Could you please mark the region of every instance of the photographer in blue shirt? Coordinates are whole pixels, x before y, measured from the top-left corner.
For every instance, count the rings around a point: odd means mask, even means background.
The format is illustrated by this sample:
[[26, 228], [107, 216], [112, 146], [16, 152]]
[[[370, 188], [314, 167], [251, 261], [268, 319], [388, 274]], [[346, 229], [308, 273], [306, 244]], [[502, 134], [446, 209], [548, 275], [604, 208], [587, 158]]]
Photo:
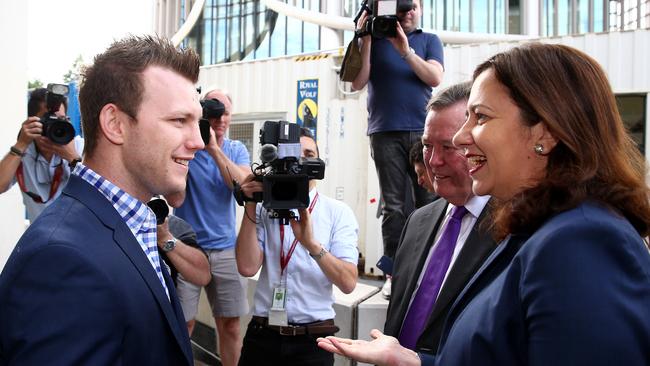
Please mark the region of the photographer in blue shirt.
[[[443, 76], [443, 50], [441, 41], [435, 34], [427, 33], [418, 28], [422, 13], [420, 0], [406, 1], [400, 0], [397, 9], [397, 28], [395, 37], [377, 38], [368, 33], [360, 38], [361, 46], [362, 68], [352, 84], [352, 89], [359, 90], [368, 84], [368, 128], [367, 133], [370, 137], [371, 153], [375, 162], [383, 204], [382, 213], [382, 232], [385, 256], [394, 257], [398, 242], [408, 214], [404, 186], [404, 177], [410, 177], [415, 207], [420, 207], [432, 201], [434, 197], [418, 185], [414, 170], [409, 161], [409, 150], [413, 143], [420, 140], [424, 125], [427, 103], [432, 93], [432, 88], [440, 84]], [[365, 10], [357, 24], [357, 29], [366, 29], [366, 23], [371, 20]], [[382, 290], [383, 297], [390, 298], [390, 278]], [[405, 6], [412, 4], [409, 11], [401, 11]]]
[[[186, 191], [181, 192], [179, 197], [171, 198], [184, 203], [175, 210], [175, 215], [187, 221], [196, 232], [199, 244], [208, 254], [212, 276], [212, 280], [205, 288], [215, 321], [222, 364], [226, 366], [235, 366], [238, 362], [241, 344], [239, 317], [248, 313], [247, 286], [246, 279], [239, 275], [236, 264], [234, 247], [236, 242], [235, 201], [232, 193], [233, 181], [242, 182], [250, 170], [250, 158], [246, 147], [239, 141], [226, 138], [226, 134], [230, 124], [232, 111], [232, 102], [230, 96], [222, 90], [214, 89], [205, 94], [204, 101], [217, 99], [224, 108], [219, 117], [206, 116], [210, 124], [210, 138], [204, 150], [198, 151], [189, 165], [189, 172]], [[190, 334], [192, 333], [201, 288], [189, 282], [180, 274], [178, 282], [178, 293]]]

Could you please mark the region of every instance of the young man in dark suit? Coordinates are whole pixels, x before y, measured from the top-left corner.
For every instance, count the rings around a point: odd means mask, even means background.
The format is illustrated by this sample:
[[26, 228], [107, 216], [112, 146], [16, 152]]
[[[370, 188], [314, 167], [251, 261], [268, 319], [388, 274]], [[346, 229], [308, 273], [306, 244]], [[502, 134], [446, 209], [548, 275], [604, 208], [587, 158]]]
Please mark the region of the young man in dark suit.
[[[393, 294], [389, 305], [384, 332], [399, 339], [402, 346], [421, 352], [435, 354], [446, 315], [455, 298], [496, 245], [481, 224], [486, 216], [488, 197], [473, 196], [467, 162], [461, 151], [454, 147], [451, 140], [464, 121], [470, 84], [465, 83], [452, 86], [442, 91], [428, 103], [428, 112], [422, 137], [425, 167], [436, 194], [441, 198], [415, 211], [407, 220], [395, 258], [393, 276]], [[458, 229], [447, 250], [443, 250], [447, 227], [451, 226], [452, 214], [462, 206], [465, 213], [459, 220]]]
[[155, 215], [145, 204], [153, 195], [174, 193], [185, 189], [188, 163], [203, 146], [198, 125], [201, 109], [195, 86], [199, 71], [199, 59], [192, 50], [178, 50], [167, 40], [146, 36], [128, 38], [115, 42], [86, 70], [79, 94], [85, 139], [83, 163], [77, 163], [62, 195], [39, 216], [17, 244], [0, 277], [0, 365], [82, 364], [87, 365], [193, 365], [191, 348], [182, 312], [170, 276], [161, 264], [157, 248]]

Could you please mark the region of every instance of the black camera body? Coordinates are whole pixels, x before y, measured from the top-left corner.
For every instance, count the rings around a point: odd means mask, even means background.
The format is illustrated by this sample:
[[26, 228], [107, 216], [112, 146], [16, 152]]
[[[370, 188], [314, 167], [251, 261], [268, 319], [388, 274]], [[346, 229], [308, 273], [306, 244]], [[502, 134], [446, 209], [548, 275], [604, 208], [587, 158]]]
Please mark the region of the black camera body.
[[[269, 217], [280, 219], [285, 225], [294, 215], [292, 209], [307, 208], [310, 202], [309, 195], [309, 180], [314, 179], [320, 180], [324, 178], [325, 162], [319, 158], [301, 158], [300, 133], [301, 127], [297, 124], [284, 121], [265, 121], [260, 133], [260, 142], [261, 146], [260, 157], [262, 163], [253, 170], [257, 180], [262, 182], [264, 191], [247, 200], [262, 202], [262, 206], [269, 212]], [[235, 192], [235, 196], [240, 204], [244, 204], [242, 197]]]
[[202, 117], [199, 122], [199, 125], [202, 139], [205, 145], [209, 144], [210, 134], [210, 129], [211, 127], [209, 121], [210, 118], [220, 118], [225, 112], [225, 106], [222, 102], [215, 98], [204, 100], [200, 101], [202, 108]]
[[69, 90], [68, 86], [63, 84], [47, 84], [46, 103], [47, 111], [41, 119], [42, 126], [42, 136], [46, 137], [56, 144], [65, 145], [74, 139], [75, 135], [75, 131], [73, 126], [70, 122], [68, 116], [60, 117], [56, 115], [59, 110], [62, 103], [64, 103]]
[[397, 31], [398, 13], [410, 11], [414, 6], [412, 0], [367, 0], [362, 7], [361, 11], [367, 10], [369, 16], [365, 24], [365, 28], [362, 30], [362, 34], [370, 34], [375, 38], [397, 37]]
[[153, 198], [146, 204], [151, 208], [154, 213], [156, 217], [156, 221], [157, 225], [162, 225], [165, 221], [169, 214], [169, 207], [167, 203], [164, 199], [160, 198]]

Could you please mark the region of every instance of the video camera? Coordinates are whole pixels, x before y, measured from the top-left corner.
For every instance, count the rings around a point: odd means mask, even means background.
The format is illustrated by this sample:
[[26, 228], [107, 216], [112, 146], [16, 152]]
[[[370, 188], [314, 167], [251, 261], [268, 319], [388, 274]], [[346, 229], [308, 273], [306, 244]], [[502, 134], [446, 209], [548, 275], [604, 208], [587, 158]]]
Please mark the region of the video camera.
[[211, 127], [209, 121], [210, 118], [220, 118], [225, 112], [225, 105], [217, 99], [213, 97], [213, 99], [201, 100], [202, 111], [202, 117], [199, 122], [200, 131], [202, 139], [205, 145], [209, 144], [210, 134], [210, 129]]
[[245, 200], [257, 202], [263, 202], [262, 206], [269, 212], [269, 217], [281, 220], [281, 224], [287, 224], [295, 215], [292, 209], [307, 208], [310, 202], [309, 195], [309, 179], [324, 179], [325, 163], [319, 158], [301, 158], [300, 131], [301, 127], [297, 124], [284, 121], [265, 121], [260, 133], [260, 159], [262, 163], [252, 169], [257, 181], [263, 182], [263, 191], [256, 194], [252, 197], [244, 197], [243, 193], [237, 184], [234, 194], [238, 204], [243, 205]]
[[355, 19], [355, 24], [365, 9], [369, 16], [366, 21], [364, 29], [360, 32], [360, 36], [370, 34], [375, 38], [397, 37], [397, 26], [398, 18], [397, 14], [407, 12], [413, 9], [414, 5], [412, 0], [364, 0], [361, 8]]
[[46, 102], [47, 112], [41, 117], [42, 129], [42, 135], [48, 138], [56, 144], [65, 145], [74, 139], [75, 135], [75, 131], [67, 116], [58, 117], [56, 114], [59, 110], [62, 103], [64, 103], [69, 91], [68, 86], [63, 84], [51, 84], [47, 85]]

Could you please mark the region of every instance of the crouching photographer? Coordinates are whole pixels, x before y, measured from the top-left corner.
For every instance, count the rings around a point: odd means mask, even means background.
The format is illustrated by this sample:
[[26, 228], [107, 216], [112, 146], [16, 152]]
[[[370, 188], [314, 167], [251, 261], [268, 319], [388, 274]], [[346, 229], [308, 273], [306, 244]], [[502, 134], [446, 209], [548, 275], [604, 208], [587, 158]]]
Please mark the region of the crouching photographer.
[[66, 116], [68, 86], [60, 84], [49, 84], [47, 89], [43, 88], [35, 89], [30, 95], [28, 103], [28, 118], [22, 123], [16, 142], [0, 162], [0, 193], [6, 192], [15, 182], [19, 184], [27, 211], [27, 217], [31, 222], [50, 204], [58, 197], [69, 179], [71, 168], [76, 162], [80, 161], [83, 148], [83, 139], [75, 134], [74, 128]]
[[[317, 347], [316, 339], [325, 335], [331, 335], [338, 331], [334, 321], [332, 285], [336, 285], [343, 293], [350, 293], [356, 287], [358, 251], [357, 247], [358, 225], [352, 210], [345, 204], [319, 193], [316, 189], [316, 179], [310, 179], [307, 183], [307, 204], [295, 194], [299, 191], [281, 192], [280, 187], [292, 186], [283, 183], [277, 184], [281, 179], [276, 169], [275, 174], [266, 177], [266, 184], [252, 173], [240, 184], [241, 193], [245, 200], [245, 212], [236, 243], [236, 259], [239, 272], [245, 276], [254, 276], [262, 267], [254, 298], [253, 317], [248, 326], [244, 341], [239, 365], [303, 365], [307, 364], [332, 365], [334, 361], [332, 355]], [[319, 158], [318, 148], [311, 132], [305, 128], [299, 130], [300, 158]], [[288, 225], [277, 215], [269, 215], [269, 210], [286, 210], [294, 213], [287, 216]], [[300, 186], [300, 181], [290, 177], [294, 173], [288, 173], [286, 179]], [[257, 203], [253, 198], [261, 195], [265, 203]], [[299, 128], [294, 124], [286, 124], [288, 128]], [[298, 207], [297, 212], [290, 210], [289, 206]], [[283, 207], [282, 197], [288, 198]], [[275, 192], [268, 191], [272, 186], [276, 188]]]

